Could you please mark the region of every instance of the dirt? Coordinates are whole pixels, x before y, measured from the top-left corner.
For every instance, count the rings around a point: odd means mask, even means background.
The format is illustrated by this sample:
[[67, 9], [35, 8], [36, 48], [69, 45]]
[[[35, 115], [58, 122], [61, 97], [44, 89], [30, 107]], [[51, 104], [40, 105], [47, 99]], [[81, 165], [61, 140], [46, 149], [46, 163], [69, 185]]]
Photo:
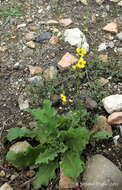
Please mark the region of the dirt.
[[[24, 91], [28, 77], [30, 77], [28, 66], [31, 65], [37, 65], [46, 68], [50, 65], [57, 67], [57, 63], [66, 52], [69, 52], [75, 55], [75, 48], [66, 43], [62, 40], [55, 45], [52, 45], [47, 41], [41, 44], [37, 43], [35, 49], [27, 48], [25, 44], [26, 42], [25, 37], [26, 33], [30, 31], [30, 26], [35, 25], [39, 26], [39, 29], [35, 31], [37, 36], [44, 31], [48, 31], [52, 32], [56, 28], [62, 32], [67, 28], [77, 27], [84, 32], [90, 46], [90, 52], [87, 56], [88, 64], [92, 62], [97, 58], [99, 54], [104, 54], [97, 51], [99, 44], [107, 40], [109, 34], [102, 31], [102, 27], [109, 22], [116, 20], [118, 24], [119, 32], [122, 28], [122, 8], [118, 7], [116, 3], [106, 1], [102, 6], [97, 5], [94, 0], [89, 0], [88, 6], [85, 6], [77, 0], [51, 0], [53, 1], [45, 0], [40, 1], [38, 0], [30, 0], [26, 1], [22, 0], [12, 0], [8, 1], [2, 0], [0, 4], [0, 12], [1, 14], [1, 10], [13, 8], [14, 9], [21, 10], [23, 16], [8, 16], [6, 17], [0, 14], [0, 39], [1, 46], [6, 45], [8, 49], [4, 52], [0, 52], [0, 139], [4, 138], [7, 132], [7, 130], [18, 125], [22, 125], [29, 127], [29, 123], [32, 119], [29, 114], [19, 110], [18, 99], [19, 95]], [[82, 91], [80, 95], [84, 94], [83, 90], [89, 94], [91, 89], [94, 93], [90, 94], [99, 104], [99, 108], [95, 111], [98, 114], [107, 114], [104, 110], [101, 104], [101, 99], [105, 94], [101, 95], [99, 90], [105, 91], [106, 94], [122, 93], [122, 78], [121, 74], [122, 64], [122, 56], [115, 53], [111, 47], [107, 51], [110, 63], [116, 63], [116, 68], [113, 64], [108, 71], [103, 72], [101, 77], [110, 77], [113, 73], [113, 78], [109, 82], [106, 88], [99, 89], [98, 91], [89, 87], [89, 82], [86, 71], [82, 79]], [[59, 72], [59, 77], [55, 84], [55, 91], [53, 88], [53, 93], [50, 92], [49, 97], [54, 101], [54, 105], [61, 113], [69, 110], [73, 108], [75, 101], [75, 91], [75, 81], [68, 79], [67, 75], [71, 75], [71, 73], [63, 72], [65, 73]], [[5, 154], [11, 144], [4, 144], [1, 140], [0, 149], [0, 170], [5, 170], [6, 176], [0, 179], [0, 185], [9, 181], [10, 185], [16, 190], [31, 189], [31, 179], [25, 175], [28, 169], [19, 171], [5, 161]], [[89, 145], [87, 151], [84, 152], [84, 156], [87, 158], [97, 153], [102, 154], [112, 161], [118, 168], [122, 170], [122, 155], [121, 146], [115, 146], [112, 139], [105, 141], [101, 141], [93, 145]], [[61, 18], [71, 18], [74, 23], [67, 27], [59, 25], [46, 25], [41, 23], [51, 19], [58, 20]], [[41, 101], [49, 95], [47, 93], [49, 89], [45, 87], [45, 92], [38, 91], [38, 95], [29, 100], [31, 107], [35, 107], [39, 106], [39, 99]], [[66, 95], [72, 100], [70, 105], [62, 105], [59, 99], [55, 101], [53, 95], [57, 95], [61, 93], [62, 89], [66, 90]], [[41, 189], [53, 189], [57, 187], [59, 177], [57, 177], [49, 186]], [[94, 67], [92, 67], [92, 74], [90, 73], [91, 65], [87, 69], [90, 81], [92, 80], [92, 77], [96, 71], [96, 67], [94, 62]], [[27, 26], [17, 29], [17, 26], [23, 22]], [[18, 173], [18, 176], [12, 180], [10, 175]], [[121, 134], [116, 128], [114, 131], [114, 135]], [[94, 15], [97, 15], [95, 23], [93, 23], [92, 19]], [[122, 42], [117, 41], [117, 46], [122, 47]], [[110, 11], [106, 10], [106, 5], [110, 5]], [[15, 63], [19, 63], [19, 68], [15, 68]], [[50, 89], [50, 84], [47, 85]], [[99, 72], [98, 77], [101, 76]], [[69, 86], [67, 89], [67, 83]]]

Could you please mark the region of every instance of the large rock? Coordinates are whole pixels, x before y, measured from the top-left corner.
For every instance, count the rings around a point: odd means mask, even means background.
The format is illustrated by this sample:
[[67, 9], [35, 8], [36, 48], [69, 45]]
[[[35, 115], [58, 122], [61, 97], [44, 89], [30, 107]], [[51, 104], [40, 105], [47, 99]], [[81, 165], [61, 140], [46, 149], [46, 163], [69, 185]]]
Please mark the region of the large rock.
[[0, 188], [0, 190], [13, 190], [13, 189], [8, 183], [4, 183]]
[[89, 44], [88, 44], [84, 33], [79, 30], [81, 29], [77, 28], [71, 28], [73, 29], [69, 29], [65, 30], [64, 35], [64, 41], [69, 43], [70, 45], [75, 46], [79, 48], [82, 48], [80, 47], [84, 48], [87, 52], [89, 49]]
[[83, 176], [83, 181], [82, 186], [83, 184], [83, 190], [121, 190], [122, 188], [122, 172], [109, 160], [103, 156], [99, 154], [94, 156], [90, 159], [89, 160], [86, 167], [86, 170]]
[[121, 111], [122, 109], [122, 95], [116, 94], [118, 95], [112, 95], [107, 97], [102, 100], [105, 110], [109, 113], [111, 113], [115, 111]]
[[111, 125], [115, 125], [122, 124], [122, 112], [115, 112], [111, 114], [108, 118], [108, 123]]

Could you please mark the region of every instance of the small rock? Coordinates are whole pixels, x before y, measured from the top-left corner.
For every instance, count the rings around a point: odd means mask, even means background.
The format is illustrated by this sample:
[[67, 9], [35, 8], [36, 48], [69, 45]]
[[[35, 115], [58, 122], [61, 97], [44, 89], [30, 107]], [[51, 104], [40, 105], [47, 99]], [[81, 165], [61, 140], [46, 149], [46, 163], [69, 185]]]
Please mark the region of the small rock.
[[4, 170], [1, 170], [0, 173], [0, 177], [5, 177], [5, 175], [6, 175]]
[[17, 29], [21, 28], [26, 27], [26, 23], [22, 23], [22, 24], [17, 25]]
[[122, 6], [122, 0], [119, 2], [118, 1], [118, 6]]
[[96, 0], [96, 3], [100, 5], [106, 0]]
[[98, 57], [101, 61], [106, 62], [108, 62], [108, 55], [106, 54], [100, 54], [102, 55], [98, 55], [100, 56]]
[[97, 154], [90, 158], [87, 163], [86, 170], [83, 176], [83, 183], [80, 185], [83, 185], [83, 190], [121, 190], [122, 186], [122, 172], [109, 160], [103, 156], [99, 154]]
[[69, 18], [65, 19], [63, 19], [59, 20], [59, 23], [66, 27], [66, 26], [70, 26], [68, 25], [72, 24], [72, 20]]
[[34, 32], [29, 32], [31, 33], [28, 33], [25, 35], [25, 39], [28, 41], [34, 40], [35, 38]]
[[59, 22], [55, 20], [50, 20], [45, 23], [51, 25], [57, 24], [55, 25], [59, 24]]
[[23, 52], [23, 57], [32, 57], [33, 55], [33, 49], [27, 48], [25, 48]]
[[102, 100], [105, 110], [109, 113], [111, 113], [117, 111], [121, 111], [122, 109], [122, 95], [116, 94], [117, 95], [112, 95], [107, 97]]
[[116, 36], [121, 42], [122, 40], [122, 32], [121, 32], [117, 34]]
[[75, 46], [79, 48], [81, 48], [81, 47], [85, 49], [87, 52], [89, 49], [89, 44], [88, 44], [84, 33], [79, 30], [79, 28], [71, 28], [73, 29], [69, 29], [65, 30], [64, 35], [64, 41], [69, 43], [70, 45]]
[[18, 62], [14, 64], [13, 67], [14, 69], [18, 70], [20, 67], [20, 63]]
[[109, 32], [113, 33], [117, 33], [118, 31], [118, 27], [116, 22], [110, 22], [112, 23], [108, 23], [104, 28], [103, 26], [103, 30]]
[[18, 173], [14, 173], [16, 174], [11, 175], [10, 179], [13, 181], [15, 179], [20, 175]]
[[29, 103], [27, 99], [25, 100], [24, 101], [24, 96], [25, 95], [21, 94], [18, 99], [18, 102], [20, 110], [24, 110], [29, 108]]
[[52, 36], [50, 40], [49, 41], [50, 44], [54, 45], [58, 43], [59, 42], [59, 38], [56, 36]]
[[44, 78], [47, 80], [52, 80], [56, 79], [57, 75], [57, 69], [53, 66], [51, 66], [45, 70], [43, 74]]
[[85, 5], [89, 5], [88, 4], [87, 0], [81, 0], [79, 1]]
[[43, 69], [41, 67], [37, 66], [29, 66], [30, 73], [32, 76], [38, 74], [42, 73], [43, 71]]
[[85, 107], [92, 110], [97, 108], [98, 107], [97, 102], [90, 97], [87, 96], [85, 99]]
[[0, 46], [0, 52], [6, 52], [4, 51], [8, 50], [8, 46]]
[[32, 31], [36, 31], [40, 29], [40, 27], [35, 25], [31, 26], [28, 28]]
[[4, 183], [0, 188], [0, 190], [13, 190], [13, 189], [8, 183]]
[[52, 37], [52, 33], [50, 32], [43, 32], [43, 33], [36, 38], [35, 37], [35, 42], [41, 43], [42, 42], [46, 40], [48, 40]]
[[72, 189], [77, 187], [77, 183], [68, 177], [64, 175], [63, 171], [61, 169], [60, 175], [59, 186], [59, 190], [65, 190]]
[[28, 172], [27, 170], [26, 176], [31, 178], [35, 175], [35, 171], [33, 170], [29, 170]]
[[103, 51], [107, 49], [107, 44], [108, 43], [104, 42], [100, 44], [98, 48], [98, 51]]
[[58, 67], [62, 70], [63, 70], [69, 67], [73, 64], [77, 62], [78, 60], [78, 59], [68, 52], [61, 58], [61, 59], [58, 63]]
[[111, 125], [122, 124], [122, 112], [115, 112], [111, 114], [108, 118], [108, 123]]
[[32, 41], [30, 41], [26, 43], [27, 47], [34, 49], [35, 47], [35, 43]]
[[43, 80], [41, 76], [35, 76], [28, 79], [28, 80], [32, 85], [40, 87], [44, 85], [44, 84]]
[[102, 116], [99, 116], [94, 126], [93, 130], [96, 131], [105, 131], [111, 134], [112, 134], [112, 130], [111, 126], [107, 123], [107, 118], [106, 117], [101, 115]]
[[109, 0], [116, 3], [120, 1], [121, 0]]
[[10, 147], [9, 151], [12, 151], [16, 153], [25, 152], [27, 151], [28, 147], [32, 147], [31, 146], [27, 141], [22, 141], [24, 142], [21, 141], [19, 142], [18, 142], [14, 144]]
[[97, 81], [99, 82], [101, 86], [105, 86], [108, 82], [109, 84], [109, 80], [103, 77], [99, 77], [101, 78]]
[[115, 45], [113, 41], [111, 41], [107, 43], [107, 47], [112, 48], [114, 48]]
[[122, 48], [117, 48], [117, 52], [121, 55], [122, 55]]

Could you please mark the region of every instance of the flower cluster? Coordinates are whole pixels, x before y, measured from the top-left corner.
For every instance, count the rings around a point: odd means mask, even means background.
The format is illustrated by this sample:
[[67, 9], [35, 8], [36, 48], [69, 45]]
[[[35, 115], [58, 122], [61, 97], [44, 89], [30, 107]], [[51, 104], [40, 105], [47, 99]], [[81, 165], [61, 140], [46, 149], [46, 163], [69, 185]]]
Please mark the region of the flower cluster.
[[87, 53], [85, 49], [83, 48], [77, 48], [76, 51], [79, 57], [79, 59], [76, 65], [73, 65], [72, 68], [74, 69], [81, 68], [79, 69], [85, 68], [86, 62], [83, 58], [86, 53]]

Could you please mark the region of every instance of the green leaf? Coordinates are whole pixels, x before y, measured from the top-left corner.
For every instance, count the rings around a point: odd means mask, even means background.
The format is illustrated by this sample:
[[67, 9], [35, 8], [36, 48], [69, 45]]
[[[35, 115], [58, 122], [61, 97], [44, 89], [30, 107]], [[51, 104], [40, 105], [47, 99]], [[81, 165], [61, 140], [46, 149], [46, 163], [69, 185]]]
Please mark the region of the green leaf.
[[32, 148], [34, 147], [28, 147], [27, 151], [26, 152], [22, 152], [16, 153], [13, 151], [9, 151], [6, 156], [6, 160], [13, 164], [14, 166], [19, 167], [24, 167], [32, 165], [35, 163], [35, 160], [41, 151], [43, 150], [41, 145], [37, 145], [39, 146]]
[[96, 133], [95, 134], [93, 137], [93, 138], [100, 139], [107, 139], [113, 136], [112, 135], [112, 134], [106, 131], [100, 131]]
[[50, 161], [54, 160], [55, 158], [55, 156], [56, 158], [58, 154], [57, 153], [54, 148], [54, 150], [50, 149], [52, 150], [48, 149], [47, 149], [42, 153], [40, 153], [36, 160], [36, 164], [46, 163], [46, 164]]
[[8, 133], [7, 135], [7, 139], [10, 141], [15, 140], [13, 139], [21, 138], [30, 134], [31, 130], [27, 129], [26, 127], [22, 127], [22, 128], [17, 127], [15, 128], [11, 128]]
[[84, 163], [82, 160], [81, 162], [80, 155], [78, 152], [73, 152], [69, 151], [65, 153], [60, 165], [61, 165], [61, 169], [62, 168], [65, 175], [73, 179], [75, 179], [79, 176], [82, 171], [83, 173], [84, 167]]
[[63, 139], [65, 142], [65, 143], [68, 147], [69, 148], [74, 151], [76, 152], [77, 151], [81, 153], [85, 148], [88, 143], [89, 143], [90, 135], [90, 131], [87, 129], [83, 127], [81, 127], [74, 129], [72, 128], [67, 131], [62, 132], [62, 135], [61, 135]]
[[53, 178], [55, 177], [55, 170], [58, 166], [59, 165], [55, 162], [51, 162], [50, 164], [45, 164], [39, 167], [39, 171], [37, 173], [33, 182], [33, 185], [34, 189], [38, 189], [43, 185], [48, 185], [49, 181]]

